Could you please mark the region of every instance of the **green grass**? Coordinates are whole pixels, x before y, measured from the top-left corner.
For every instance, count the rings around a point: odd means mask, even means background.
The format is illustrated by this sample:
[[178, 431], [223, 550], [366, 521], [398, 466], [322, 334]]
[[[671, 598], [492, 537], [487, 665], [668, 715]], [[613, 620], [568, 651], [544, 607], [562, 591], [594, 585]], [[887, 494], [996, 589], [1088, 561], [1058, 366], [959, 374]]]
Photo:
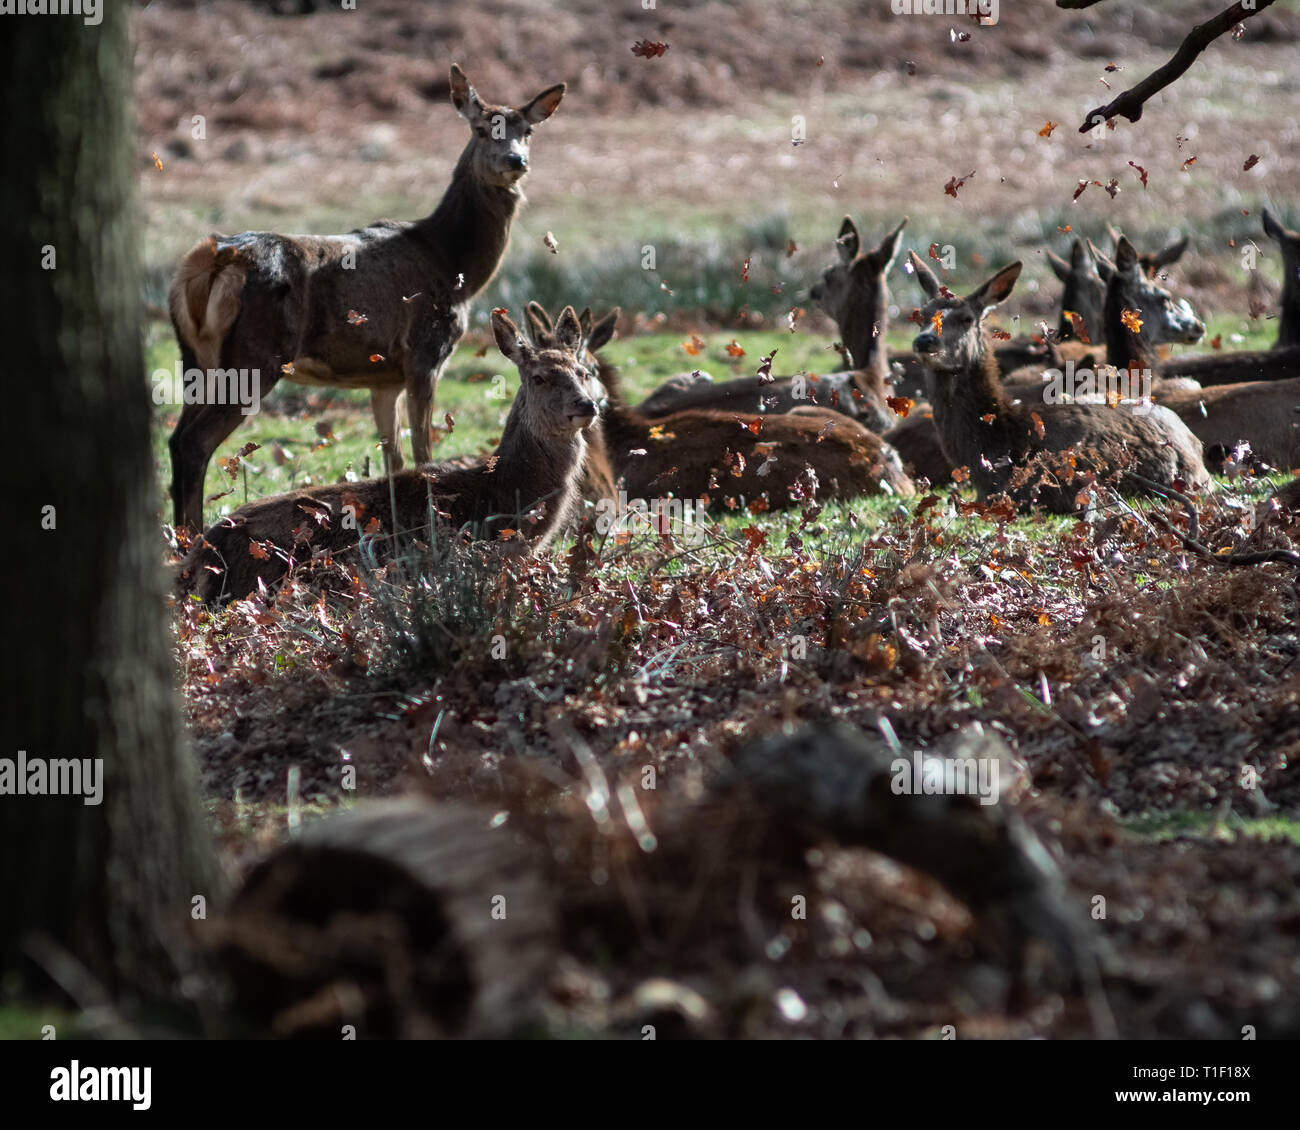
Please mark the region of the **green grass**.
[[[364, 477], [382, 472], [382, 462], [367, 391], [308, 388], [282, 380], [264, 400], [263, 410], [241, 425], [218, 451], [208, 471], [205, 499], [228, 489], [233, 492], [204, 508], [210, 520], [251, 500], [304, 486], [338, 481], [349, 473]], [[840, 361], [832, 348], [833, 334], [801, 329], [794, 334], [779, 330], [701, 333], [706, 347], [696, 356], [682, 348], [690, 333], [654, 333], [613, 341], [602, 354], [619, 367], [628, 397], [635, 402], [672, 375], [700, 367], [719, 380], [754, 375], [762, 357], [776, 351], [773, 373], [830, 373]], [[472, 332], [455, 352], [437, 389], [435, 458], [488, 453], [494, 448], [518, 384], [518, 375], [493, 346], [480, 356], [487, 335]], [[1273, 326], [1225, 316], [1210, 321], [1210, 336], [1222, 334], [1226, 348], [1261, 348], [1270, 343]], [[896, 499], [881, 498], [827, 507], [823, 523], [832, 528], [846, 521], [850, 511], [869, 529], [900, 504]], [[174, 405], [160, 405], [154, 409], [153, 446], [159, 480], [165, 490], [171, 476], [167, 440], [180, 412]], [[155, 322], [146, 343], [147, 371], [172, 370], [179, 355], [169, 327]], [[798, 523], [796, 515], [764, 515], [770, 544], [779, 544]], [[233, 482], [216, 460], [232, 456], [250, 441], [261, 447], [240, 462]], [[1065, 518], [1026, 522], [1022, 527], [1036, 538], [1051, 534]], [[988, 525], [975, 519], [954, 520], [954, 530], [973, 537]], [[905, 327], [887, 335], [890, 346], [904, 348], [911, 335]], [[747, 515], [728, 515], [723, 525], [731, 529], [751, 523]], [[729, 356], [725, 348], [734, 339], [745, 351], [743, 358]], [[452, 434], [446, 434], [445, 415], [454, 419]], [[1230, 335], [1244, 331], [1243, 343], [1230, 342]], [[403, 449], [410, 458], [409, 432], [403, 437]], [[812, 538], [813, 552], [824, 551]], [[169, 521], [170, 504], [161, 513]]]
[[[382, 473], [382, 460], [366, 391], [305, 388], [282, 379], [264, 400], [263, 410], [238, 427], [217, 452], [208, 473], [204, 498], [232, 488], [234, 493], [204, 507], [209, 518], [250, 500], [308, 485], [337, 481], [350, 471], [361, 477]], [[755, 374], [761, 356], [778, 349], [774, 372], [831, 372], [839, 361], [828, 335], [780, 332], [745, 332], [736, 334], [747, 354], [733, 359], [725, 350], [734, 335], [708, 334], [706, 349], [694, 358], [681, 347], [688, 334], [651, 334], [609, 344], [604, 353], [620, 367], [629, 396], [638, 398], [672, 375], [702, 367], [719, 379]], [[517, 371], [492, 347], [481, 358], [482, 337], [473, 335], [456, 350], [438, 387], [435, 420], [440, 429], [435, 458], [490, 452], [494, 448], [518, 384]], [[154, 410], [153, 449], [160, 482], [166, 487], [171, 475], [167, 440], [180, 412], [175, 405], [159, 405]], [[146, 344], [147, 369], [173, 371], [179, 355], [169, 327], [156, 322]], [[241, 462], [233, 483], [217, 463], [251, 442], [262, 446]], [[451, 435], [446, 434], [445, 415], [455, 419]], [[318, 424], [329, 426], [329, 437], [318, 435]], [[409, 433], [402, 442], [409, 460]]]
[[1283, 817], [1249, 818], [1231, 814], [1225, 819], [1219, 819], [1214, 813], [1181, 811], [1168, 813], [1151, 813], [1122, 820], [1121, 825], [1134, 837], [1153, 842], [1169, 841], [1184, 836], [1210, 836], [1226, 839], [1241, 837], [1265, 839], [1286, 839], [1300, 845], [1300, 821]]
[[53, 1025], [55, 1039], [70, 1039], [84, 1034], [77, 1013], [33, 1004], [25, 1007], [18, 1005], [0, 1007], [0, 1041], [23, 1040], [41, 1040], [45, 1038], [43, 1030], [46, 1025]]

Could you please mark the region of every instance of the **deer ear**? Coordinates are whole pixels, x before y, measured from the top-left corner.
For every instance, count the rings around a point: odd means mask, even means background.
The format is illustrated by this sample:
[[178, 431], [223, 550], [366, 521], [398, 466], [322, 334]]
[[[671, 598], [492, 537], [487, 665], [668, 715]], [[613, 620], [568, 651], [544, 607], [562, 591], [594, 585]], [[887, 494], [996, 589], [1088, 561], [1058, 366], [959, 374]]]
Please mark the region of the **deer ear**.
[[579, 318], [571, 306], [566, 306], [555, 322], [555, 347], [571, 353], [576, 353], [584, 335]]
[[1016, 261], [997, 272], [965, 300], [981, 314], [1005, 301], [1011, 294], [1023, 268], [1022, 261]]
[[1281, 224], [1268, 208], [1263, 208], [1262, 213], [1262, 224], [1264, 232], [1273, 239], [1280, 242], [1285, 238], [1285, 232]]
[[939, 296], [941, 289], [941, 283], [931, 270], [917, 255], [915, 251], [910, 251], [908, 261], [912, 268], [918, 283], [928, 298], [932, 299]]
[[1114, 263], [1108, 258], [1089, 240], [1087, 244], [1090, 253], [1095, 263], [1099, 275], [1104, 282], [1108, 283], [1115, 269]]
[[470, 83], [466, 74], [457, 64], [452, 64], [450, 71], [451, 99], [457, 111], [467, 120], [473, 122], [482, 112], [482, 104], [474, 88]]
[[621, 312], [620, 308], [616, 307], [592, 326], [587, 345], [588, 352], [594, 353], [606, 344], [612, 339]]
[[1153, 272], [1162, 267], [1167, 266], [1179, 260], [1189, 247], [1190, 235], [1185, 235], [1181, 240], [1150, 256], [1150, 263]]
[[1115, 259], [1115, 268], [1122, 273], [1127, 273], [1137, 268], [1139, 264], [1137, 252], [1131, 242], [1125, 236], [1121, 235], [1117, 243]]
[[491, 320], [495, 340], [502, 354], [517, 365], [522, 364], [531, 357], [533, 351], [524, 339], [521, 333], [504, 308], [497, 308], [492, 311]]
[[887, 272], [893, 264], [901, 245], [902, 232], [908, 221], [908, 217], [904, 216], [898, 226], [884, 238], [876, 250], [874, 256], [878, 263], [879, 269], [882, 274]]
[[536, 301], [528, 303], [525, 309], [525, 314], [528, 335], [535, 347], [544, 348], [548, 345], [553, 333], [551, 322], [544, 308]]
[[566, 90], [566, 83], [559, 83], [547, 89], [536, 96], [519, 110], [522, 117], [530, 124], [534, 125], [549, 118], [557, 108]]
[[860, 238], [858, 230], [852, 218], [846, 215], [839, 230], [836, 241], [838, 252], [841, 259], [846, 264], [852, 261], [857, 255], [860, 249]]
[[1049, 249], [1045, 251], [1046, 258], [1052, 271], [1058, 280], [1064, 283], [1068, 282], [1073, 271], [1073, 261], [1080, 243], [1076, 240], [1072, 253], [1072, 261], [1068, 263]]

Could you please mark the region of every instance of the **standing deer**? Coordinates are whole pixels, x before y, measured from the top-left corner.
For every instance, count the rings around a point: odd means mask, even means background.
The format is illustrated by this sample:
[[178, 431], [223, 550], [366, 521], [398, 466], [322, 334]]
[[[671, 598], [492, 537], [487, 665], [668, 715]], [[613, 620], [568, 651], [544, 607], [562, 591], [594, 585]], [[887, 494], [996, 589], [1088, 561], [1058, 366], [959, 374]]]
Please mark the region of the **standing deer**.
[[504, 310], [493, 310], [492, 327], [498, 347], [518, 368], [521, 380], [494, 457], [485, 460], [455, 461], [395, 472], [389, 477], [325, 485], [273, 496], [245, 505], [209, 528], [196, 542], [180, 570], [181, 583], [206, 601], [243, 598], [261, 582], [271, 584], [283, 577], [295, 562], [350, 549], [373, 518], [385, 536], [428, 529], [431, 512], [448, 531], [466, 528], [477, 537], [496, 538], [508, 528], [533, 552], [547, 544], [563, 525], [575, 505], [587, 451], [585, 434], [597, 417], [588, 374], [580, 358], [586, 357], [585, 333], [571, 307], [563, 309], [546, 348], [530, 346]]
[[[1008, 490], [1019, 503], [1036, 502], [1055, 512], [1069, 513], [1079, 509], [1078, 498], [1090, 473], [1105, 479], [1130, 468], [1141, 478], [1165, 485], [1199, 489], [1209, 484], [1199, 441], [1171, 411], [1154, 405], [1138, 410], [1094, 404], [1024, 404], [1010, 401], [1000, 382], [984, 317], [1011, 294], [1023, 266], [1017, 261], [1002, 269], [964, 299], [946, 293], [933, 272], [913, 253], [910, 258], [918, 281], [929, 300], [921, 311], [923, 330], [914, 340], [914, 349], [929, 365], [934, 377], [934, 420], [944, 454], [953, 466], [966, 466], [980, 498]], [[1047, 468], [1047, 481], [1022, 481], [1032, 460]], [[1070, 454], [1073, 465], [1052, 475], [1051, 455]], [[1139, 481], [1121, 473], [1117, 484], [1127, 492], [1144, 489]], [[1125, 261], [1132, 247], [1124, 240], [1120, 254]], [[1176, 307], [1167, 313], [1172, 320], [1182, 314]]]
[[[296, 236], [251, 231], [230, 237], [211, 236], [183, 257], [170, 288], [170, 309], [185, 371], [251, 370], [260, 373], [260, 395], [265, 395], [283, 376], [295, 383], [371, 390], [371, 404], [389, 470], [404, 466], [396, 422], [398, 398], [405, 393], [412, 426], [412, 448], [417, 464], [430, 459], [430, 424], [437, 380], [468, 323], [469, 303], [493, 278], [507, 249], [513, 220], [523, 198], [519, 184], [529, 168], [529, 148], [534, 126], [550, 117], [561, 101], [566, 85], [553, 85], [518, 109], [483, 103], [459, 66], [450, 67], [451, 101], [473, 130], [445, 194], [433, 214], [417, 222], [381, 221], [340, 236]], [[175, 525], [202, 528], [203, 489], [210, 456], [242, 420], [240, 404], [186, 403], [170, 440]]]

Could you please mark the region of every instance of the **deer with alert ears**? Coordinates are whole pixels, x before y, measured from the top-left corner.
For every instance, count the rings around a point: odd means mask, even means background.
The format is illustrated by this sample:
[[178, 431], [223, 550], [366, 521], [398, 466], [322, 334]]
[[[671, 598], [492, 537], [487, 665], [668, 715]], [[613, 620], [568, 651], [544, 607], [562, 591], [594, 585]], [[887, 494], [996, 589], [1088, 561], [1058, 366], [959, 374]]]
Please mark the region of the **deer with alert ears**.
[[803, 406], [831, 408], [854, 418], [877, 434], [892, 426], [897, 418], [886, 402], [889, 395], [889, 362], [883, 336], [888, 318], [887, 274], [899, 250], [906, 217], [875, 247], [865, 251], [854, 220], [845, 216], [836, 241], [838, 262], [825, 270], [809, 295], [836, 322], [852, 368], [810, 379], [785, 377], [764, 383], [755, 376], [716, 383], [673, 378], [652, 392], [638, 407], [638, 412], [653, 418], [688, 409], [746, 412], [784, 413]]
[[[596, 502], [617, 496], [612, 467], [609, 460], [601, 424], [598, 418], [586, 432], [587, 450], [579, 488], [581, 497], [587, 501]], [[598, 404], [605, 400], [605, 391], [598, 378], [599, 363], [593, 354], [613, 337], [620, 311], [617, 307], [594, 325], [589, 306], [578, 316], [583, 336], [583, 351], [577, 360], [590, 382], [590, 393]], [[534, 301], [528, 303], [525, 309], [527, 333], [532, 345], [539, 349], [555, 348], [556, 325], [543, 306]]]
[[[1182, 378], [1195, 381], [1205, 388], [1253, 383], [1285, 383], [1300, 377], [1300, 233], [1284, 229], [1267, 208], [1262, 213], [1263, 230], [1280, 244], [1282, 252], [1284, 277], [1277, 339], [1272, 349], [1235, 351], [1175, 357], [1158, 363], [1155, 370], [1158, 377], [1163, 379]], [[1277, 446], [1277, 435], [1268, 445], [1275, 456], [1286, 450]]]
[[[1012, 402], [1002, 388], [984, 319], [991, 310], [1009, 297], [1023, 268], [1019, 261], [1009, 264], [964, 298], [949, 294], [929, 268], [913, 253], [910, 261], [928, 301], [921, 311], [923, 330], [914, 340], [914, 350], [925, 360], [934, 377], [933, 416], [944, 455], [954, 467], [967, 467], [980, 499], [1008, 490], [1018, 502], [1038, 503], [1055, 512], [1070, 513], [1080, 509], [1079, 496], [1089, 484], [1088, 472], [1102, 478], [1130, 468], [1136, 475], [1161, 485], [1196, 490], [1209, 484], [1199, 441], [1174, 414], [1158, 406], [1141, 406], [1141, 410], [1095, 404], [1043, 404], [1035, 406]], [[1017, 471], [1028, 468], [1035, 457], [1072, 451], [1079, 474], [1076, 481], [1063, 481], [1063, 472], [1047, 483], [1018, 483]], [[1138, 480], [1121, 473], [1117, 486], [1128, 493], [1143, 489]]]
[[492, 327], [499, 349], [517, 365], [521, 379], [495, 455], [481, 462], [434, 464], [356, 483], [337, 483], [274, 496], [246, 505], [206, 530], [181, 566], [181, 585], [207, 601], [242, 598], [256, 589], [259, 580], [268, 585], [282, 578], [296, 562], [336, 554], [355, 546], [373, 519], [384, 536], [428, 529], [431, 513], [446, 531], [468, 530], [474, 536], [496, 540], [510, 530], [510, 547], [535, 552], [555, 537], [576, 504], [587, 451], [584, 435], [598, 417], [589, 376], [581, 359], [587, 355], [583, 328], [571, 307], [566, 307], [556, 322], [549, 346], [537, 349], [526, 340], [504, 310], [493, 310]]
[[[437, 380], [468, 323], [469, 303], [493, 278], [507, 249], [513, 220], [523, 198], [519, 183], [528, 171], [532, 130], [558, 108], [566, 85], [553, 85], [519, 108], [484, 104], [458, 65], [450, 70], [451, 101], [473, 130], [441, 202], [432, 214], [417, 222], [381, 221], [340, 236], [292, 236], [262, 231], [208, 238], [184, 256], [171, 285], [169, 303], [185, 372], [253, 371], [259, 374], [262, 397], [283, 377], [299, 384], [368, 389], [388, 468], [399, 471], [403, 462], [396, 421], [398, 397], [405, 395], [412, 426], [412, 447], [417, 464], [430, 459], [430, 424]], [[174, 523], [202, 529], [203, 489], [210, 457], [243, 418], [239, 403], [186, 403], [170, 439]]]
[[[1162, 262], [1151, 268], [1149, 257], [1138, 255], [1125, 236], [1113, 232], [1118, 245], [1114, 264], [1093, 248], [1092, 258], [1106, 281], [1103, 327], [1110, 357], [1126, 360], [1130, 379], [1134, 370], [1140, 372], [1145, 393], [1177, 414], [1202, 443], [1202, 457], [1208, 468], [1218, 471], [1228, 458], [1244, 462], [1247, 449], [1254, 462], [1287, 469], [1300, 462], [1300, 434], [1294, 410], [1300, 402], [1300, 365], [1290, 369], [1296, 376], [1285, 379], [1284, 353], [1272, 351], [1155, 361], [1155, 346], [1167, 342], [1188, 343], [1199, 338], [1204, 328], [1185, 301], [1177, 301], [1151, 277]], [[1227, 382], [1216, 379], [1231, 371], [1245, 376], [1255, 369], [1241, 360], [1262, 357], [1274, 367], [1279, 379]], [[1173, 372], [1185, 372], [1191, 363], [1202, 376], [1209, 375], [1208, 387], [1182, 387], [1184, 379], [1173, 379]], [[1028, 400], [1034, 390], [1019, 385], [1007, 390]], [[1108, 385], [1107, 366], [1100, 366], [1098, 388]]]

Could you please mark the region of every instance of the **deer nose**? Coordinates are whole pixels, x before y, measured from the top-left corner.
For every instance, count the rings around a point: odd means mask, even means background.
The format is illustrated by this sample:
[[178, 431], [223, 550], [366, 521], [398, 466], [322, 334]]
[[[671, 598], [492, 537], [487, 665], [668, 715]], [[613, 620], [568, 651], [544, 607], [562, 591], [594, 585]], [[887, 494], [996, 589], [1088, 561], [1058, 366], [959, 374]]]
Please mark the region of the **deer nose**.
[[915, 337], [912, 347], [914, 352], [921, 354], [928, 354], [940, 352], [940, 344], [938, 336], [932, 332], [927, 331]]
[[572, 418], [577, 419], [583, 418], [588, 419], [595, 417], [598, 411], [595, 402], [587, 398], [583, 398], [575, 402], [570, 414]]
[[518, 153], [510, 153], [507, 158], [507, 165], [511, 170], [518, 171], [526, 171], [527, 167], [527, 161], [525, 157]]

